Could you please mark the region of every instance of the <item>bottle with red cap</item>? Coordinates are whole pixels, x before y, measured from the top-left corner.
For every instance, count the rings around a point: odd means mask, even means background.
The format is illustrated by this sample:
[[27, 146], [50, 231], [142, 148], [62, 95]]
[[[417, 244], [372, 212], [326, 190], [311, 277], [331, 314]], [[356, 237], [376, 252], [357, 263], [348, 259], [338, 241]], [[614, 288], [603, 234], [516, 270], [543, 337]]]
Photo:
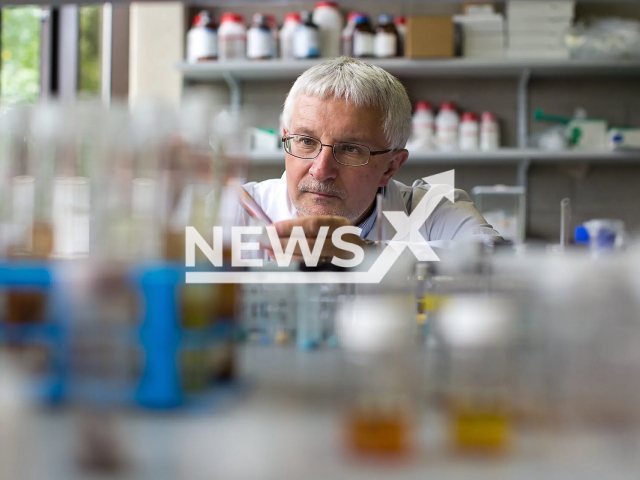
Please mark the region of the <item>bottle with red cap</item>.
[[500, 143], [499, 127], [495, 115], [491, 112], [486, 111], [482, 113], [480, 131], [480, 149], [483, 151], [491, 151], [499, 149]]
[[285, 15], [283, 26], [280, 31], [280, 56], [284, 59], [294, 59], [293, 48], [293, 42], [295, 30], [300, 24], [301, 20], [299, 12], [290, 12]]
[[404, 48], [406, 33], [406, 20], [404, 15], [396, 15], [394, 19], [394, 23], [399, 37], [400, 42], [399, 51], [399, 56], [404, 56]]
[[412, 148], [423, 150], [432, 150], [434, 147], [434, 118], [432, 106], [429, 102], [423, 101], [417, 101], [414, 114], [412, 118], [412, 138], [411, 142]]
[[221, 18], [221, 23], [218, 31], [219, 53], [218, 51], [219, 60], [223, 61], [241, 59], [246, 58], [246, 30], [244, 18], [242, 15], [235, 13], [224, 13]]
[[336, 2], [330, 1], [321, 1], [316, 3], [313, 13], [313, 23], [318, 26], [320, 35], [321, 52], [321, 56], [331, 58], [340, 56], [340, 43], [344, 22], [343, 17], [339, 10]]
[[192, 63], [209, 60], [215, 60], [218, 55], [218, 32], [209, 12], [203, 10], [194, 17], [192, 26], [187, 35], [187, 61]]
[[467, 151], [475, 151], [479, 150], [479, 123], [477, 114], [473, 112], [463, 112], [459, 130], [459, 142], [460, 150]]
[[443, 102], [440, 106], [440, 108], [435, 120], [437, 148], [441, 151], [454, 151], [458, 149], [458, 143], [460, 119], [454, 102]]

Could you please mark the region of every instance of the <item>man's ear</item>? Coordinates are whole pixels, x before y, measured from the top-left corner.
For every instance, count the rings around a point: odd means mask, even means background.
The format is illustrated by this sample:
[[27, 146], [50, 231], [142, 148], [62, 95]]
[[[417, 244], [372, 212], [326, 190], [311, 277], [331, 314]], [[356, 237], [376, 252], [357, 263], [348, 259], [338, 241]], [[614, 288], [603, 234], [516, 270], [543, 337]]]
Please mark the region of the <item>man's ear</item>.
[[407, 161], [409, 153], [406, 149], [402, 149], [392, 153], [392, 157], [387, 166], [387, 168], [383, 174], [380, 180], [379, 187], [383, 187], [387, 185], [391, 178], [400, 167]]

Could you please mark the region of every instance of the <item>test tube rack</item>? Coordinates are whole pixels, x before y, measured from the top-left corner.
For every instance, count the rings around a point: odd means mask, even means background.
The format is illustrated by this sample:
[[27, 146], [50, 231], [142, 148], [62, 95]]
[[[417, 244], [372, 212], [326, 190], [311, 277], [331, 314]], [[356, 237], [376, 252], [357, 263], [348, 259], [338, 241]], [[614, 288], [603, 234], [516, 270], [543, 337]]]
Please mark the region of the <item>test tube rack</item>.
[[217, 386], [213, 381], [204, 391], [192, 392], [185, 391], [179, 359], [181, 351], [205, 348], [217, 342], [229, 342], [235, 338], [234, 320], [230, 318], [218, 318], [211, 327], [196, 329], [182, 327], [179, 303], [180, 287], [184, 280], [184, 268], [177, 264], [165, 263], [138, 265], [130, 269], [128, 278], [140, 301], [139, 318], [128, 327], [113, 326], [111, 334], [121, 342], [129, 343], [140, 352], [141, 368], [138, 377], [125, 386], [114, 387], [96, 382], [78, 381], [71, 360], [73, 340], [79, 336], [91, 334], [74, 318], [76, 311], [66, 286], [57, 275], [56, 261], [12, 261], [0, 263], [0, 295], [17, 291], [43, 294], [47, 298], [43, 317], [38, 322], [14, 323], [6, 321], [6, 308], [0, 311], [0, 345], [7, 348], [44, 347], [49, 353], [45, 374], [29, 376], [33, 380], [31, 392], [37, 399], [53, 404], [79, 400], [119, 406], [135, 405], [152, 409], [171, 409], [200, 404], [215, 397]]

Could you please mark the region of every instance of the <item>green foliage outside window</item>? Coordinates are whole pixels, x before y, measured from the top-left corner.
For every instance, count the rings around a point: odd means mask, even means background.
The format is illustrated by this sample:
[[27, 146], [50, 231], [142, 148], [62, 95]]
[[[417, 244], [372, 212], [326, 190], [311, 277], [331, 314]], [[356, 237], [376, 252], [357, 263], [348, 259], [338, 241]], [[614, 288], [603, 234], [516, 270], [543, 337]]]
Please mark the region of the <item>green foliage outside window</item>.
[[1, 40], [0, 97], [0, 102], [4, 105], [8, 105], [23, 102], [33, 103], [37, 101], [40, 90], [40, 46], [41, 12], [40, 7], [25, 7], [3, 8], [1, 12], [2, 29]]
[[99, 93], [101, 80], [100, 61], [100, 31], [101, 11], [100, 6], [92, 5], [79, 7], [79, 22], [80, 26], [79, 39], [79, 67], [78, 90], [84, 93]]

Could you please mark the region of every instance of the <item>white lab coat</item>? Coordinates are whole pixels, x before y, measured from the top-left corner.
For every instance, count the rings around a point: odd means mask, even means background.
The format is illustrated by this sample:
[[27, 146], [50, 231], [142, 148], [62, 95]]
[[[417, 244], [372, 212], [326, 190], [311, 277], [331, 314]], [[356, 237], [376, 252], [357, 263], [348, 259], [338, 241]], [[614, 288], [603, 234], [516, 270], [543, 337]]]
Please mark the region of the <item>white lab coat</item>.
[[[475, 207], [465, 191], [458, 189], [454, 189], [454, 204], [441, 196], [436, 196], [429, 201], [437, 202], [437, 205], [419, 230], [420, 234], [433, 246], [446, 246], [449, 241], [467, 240], [500, 239], [499, 235], [485, 220]], [[249, 183], [243, 186], [270, 218], [274, 222], [297, 218], [297, 211], [291, 202], [288, 193], [285, 173], [281, 178]], [[404, 211], [408, 216], [432, 186], [419, 179], [411, 187], [392, 179], [384, 190], [383, 211]], [[391, 239], [396, 232], [385, 217], [380, 229], [375, 223], [366, 238], [373, 241], [381, 240], [386, 241]]]

